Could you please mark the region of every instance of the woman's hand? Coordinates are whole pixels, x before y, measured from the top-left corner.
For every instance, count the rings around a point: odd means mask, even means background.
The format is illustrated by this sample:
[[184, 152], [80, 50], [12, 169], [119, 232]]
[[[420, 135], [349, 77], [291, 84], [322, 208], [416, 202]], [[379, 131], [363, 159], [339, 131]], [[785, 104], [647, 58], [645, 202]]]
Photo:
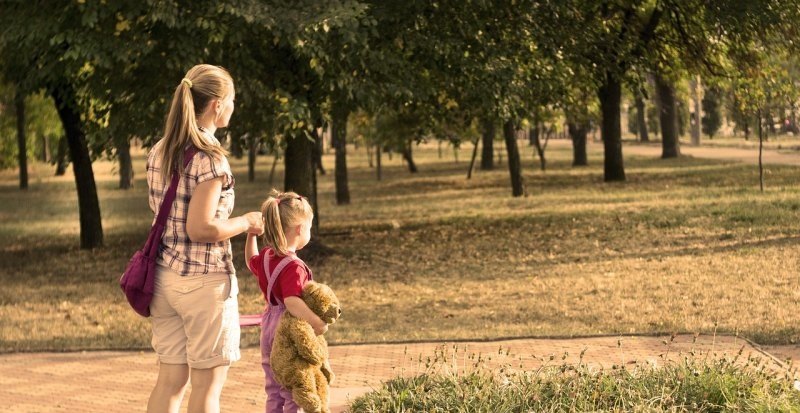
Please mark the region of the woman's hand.
[[259, 235], [263, 234], [264, 230], [264, 225], [261, 212], [250, 212], [243, 215], [243, 217], [247, 220], [248, 228], [246, 232], [250, 234]]

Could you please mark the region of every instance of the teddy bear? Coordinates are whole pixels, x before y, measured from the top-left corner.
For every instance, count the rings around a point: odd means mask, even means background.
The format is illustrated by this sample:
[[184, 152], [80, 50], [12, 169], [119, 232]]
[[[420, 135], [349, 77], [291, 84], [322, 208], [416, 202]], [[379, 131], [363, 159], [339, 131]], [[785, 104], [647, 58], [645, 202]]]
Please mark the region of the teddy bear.
[[[292, 393], [293, 401], [307, 413], [330, 413], [328, 396], [329, 386], [334, 381], [334, 375], [330, 367], [327, 343], [323, 335], [317, 336], [309, 323], [292, 315], [287, 311], [282, 314], [277, 327], [271, 353], [270, 362], [276, 381]], [[326, 323], [333, 324], [341, 314], [340, 304], [332, 289], [326, 285], [311, 281], [303, 287], [302, 298], [306, 305]]]

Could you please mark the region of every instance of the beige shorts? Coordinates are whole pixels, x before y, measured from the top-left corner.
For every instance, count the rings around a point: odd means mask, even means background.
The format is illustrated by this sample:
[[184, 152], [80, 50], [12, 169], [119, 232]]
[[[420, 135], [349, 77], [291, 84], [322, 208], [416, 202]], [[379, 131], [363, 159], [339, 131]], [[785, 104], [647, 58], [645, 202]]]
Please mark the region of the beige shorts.
[[240, 334], [238, 304], [238, 286], [236, 276], [223, 273], [216, 273], [201, 275], [181, 276], [172, 269], [158, 265], [154, 296], [150, 306], [153, 336], [152, 345], [161, 363], [170, 364], [188, 364], [190, 368], [205, 369], [228, 365], [240, 359]]

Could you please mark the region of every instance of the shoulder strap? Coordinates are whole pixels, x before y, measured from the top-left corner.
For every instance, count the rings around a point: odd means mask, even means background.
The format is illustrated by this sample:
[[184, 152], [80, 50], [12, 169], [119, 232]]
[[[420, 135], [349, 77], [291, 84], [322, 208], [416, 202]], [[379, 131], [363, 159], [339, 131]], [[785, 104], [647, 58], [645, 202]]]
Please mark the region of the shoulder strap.
[[[164, 226], [165, 223], [176, 197], [177, 187], [180, 180], [180, 171], [177, 170], [173, 172], [170, 185], [164, 197], [157, 216], [156, 223]], [[184, 153], [183, 166], [184, 170], [190, 165], [194, 156], [197, 152], [197, 149], [191, 144]]]
[[[155, 222], [152, 226], [146, 242], [142, 250], [148, 257], [156, 257], [159, 251], [160, 241], [166, 226], [166, 221], [168, 217], [176, 196], [177, 188], [180, 178], [180, 171], [175, 171], [172, 176], [170, 185], [159, 208], [159, 211]], [[184, 153], [183, 169], [185, 170], [191, 163], [194, 156], [198, 151], [192, 144]]]
[[284, 256], [271, 273], [269, 270], [269, 255], [267, 255], [263, 261], [264, 271], [267, 276], [268, 283], [267, 290], [267, 296], [271, 302], [272, 298], [272, 290], [277, 278], [286, 266], [290, 263], [296, 260], [300, 259], [292, 254]]

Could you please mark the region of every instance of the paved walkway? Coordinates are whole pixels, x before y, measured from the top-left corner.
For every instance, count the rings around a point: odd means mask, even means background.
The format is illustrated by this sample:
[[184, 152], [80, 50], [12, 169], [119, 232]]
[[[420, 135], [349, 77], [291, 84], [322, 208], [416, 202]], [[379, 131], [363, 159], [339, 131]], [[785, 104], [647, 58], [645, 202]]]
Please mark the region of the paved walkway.
[[[337, 376], [333, 386], [331, 404], [333, 412], [345, 412], [348, 400], [380, 386], [382, 381], [401, 375], [412, 375], [424, 371], [428, 358], [449, 360], [444, 365], [461, 370], [466, 369], [475, 361], [468, 356], [480, 354], [488, 367], [506, 365], [512, 368], [532, 369], [545, 364], [579, 363], [583, 351], [583, 362], [599, 368], [640, 363], [662, 365], [666, 359], [675, 360], [693, 351], [701, 356], [734, 356], [742, 351], [742, 361], [751, 356], [762, 358], [776, 373], [786, 372], [786, 365], [778, 359], [800, 360], [800, 346], [778, 346], [769, 348], [778, 358], [739, 338], [728, 336], [705, 336], [679, 335], [672, 340], [668, 337], [625, 336], [619, 337], [594, 337], [570, 339], [523, 339], [483, 342], [428, 343], [372, 345], [344, 345], [331, 347], [332, 367]], [[144, 411], [149, 392], [156, 379], [157, 368], [154, 354], [150, 352], [101, 352], [7, 354], [0, 356], [0, 402], [4, 412], [46, 413], [63, 412], [107, 413]], [[259, 350], [255, 348], [243, 349], [243, 359], [231, 369], [222, 398], [223, 412], [263, 412], [264, 398]]]

